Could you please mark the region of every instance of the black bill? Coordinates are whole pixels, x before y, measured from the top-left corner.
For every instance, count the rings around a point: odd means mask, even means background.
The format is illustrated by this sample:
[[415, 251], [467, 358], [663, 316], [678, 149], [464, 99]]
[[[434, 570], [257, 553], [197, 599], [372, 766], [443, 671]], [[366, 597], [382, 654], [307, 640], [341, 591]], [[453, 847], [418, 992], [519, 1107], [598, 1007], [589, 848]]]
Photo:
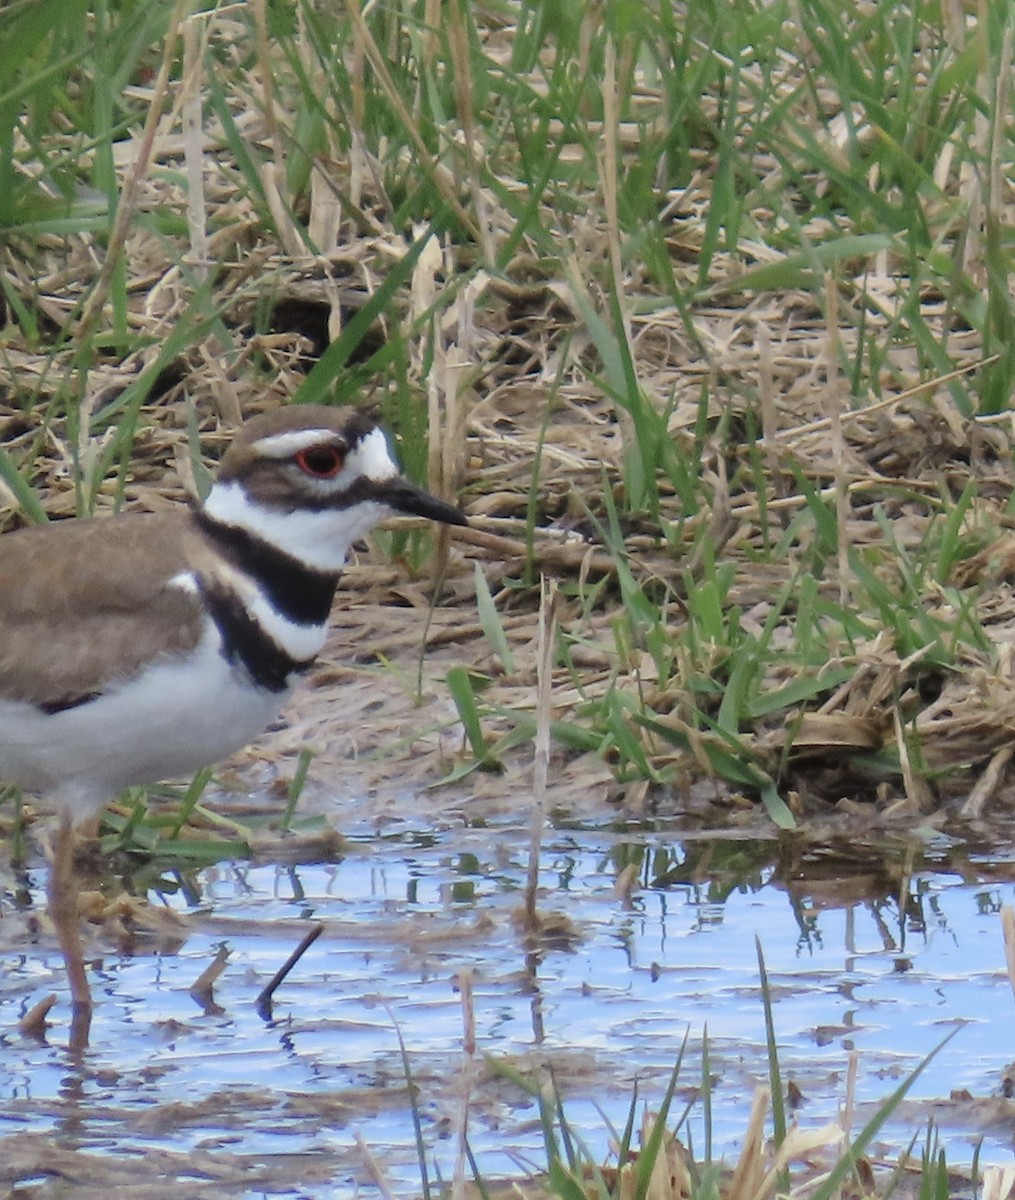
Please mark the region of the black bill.
[[449, 525], [466, 526], [468, 522], [466, 516], [458, 507], [440, 499], [405, 479], [397, 479], [377, 489], [376, 498], [389, 506], [396, 512], [423, 517]]

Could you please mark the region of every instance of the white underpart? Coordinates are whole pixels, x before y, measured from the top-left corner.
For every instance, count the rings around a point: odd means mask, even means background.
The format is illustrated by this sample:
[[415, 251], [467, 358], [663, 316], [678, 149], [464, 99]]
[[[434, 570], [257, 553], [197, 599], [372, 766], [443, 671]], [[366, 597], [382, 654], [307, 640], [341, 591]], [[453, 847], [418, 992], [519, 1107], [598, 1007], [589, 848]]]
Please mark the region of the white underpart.
[[251, 686], [245, 673], [226, 661], [217, 629], [209, 619], [195, 652], [186, 658], [162, 660], [137, 677], [87, 703], [50, 715], [22, 702], [0, 700], [0, 778], [46, 794], [79, 819], [84, 819], [126, 787], [186, 776], [225, 757], [256, 739], [275, 719], [289, 695]]
[[251, 501], [241, 484], [233, 482], [215, 484], [205, 503], [205, 511], [217, 521], [241, 528], [312, 568], [320, 571], [337, 572], [344, 566], [351, 546], [362, 538], [389, 513], [388, 507], [373, 501], [364, 501], [347, 508], [288, 512], [266, 507]]

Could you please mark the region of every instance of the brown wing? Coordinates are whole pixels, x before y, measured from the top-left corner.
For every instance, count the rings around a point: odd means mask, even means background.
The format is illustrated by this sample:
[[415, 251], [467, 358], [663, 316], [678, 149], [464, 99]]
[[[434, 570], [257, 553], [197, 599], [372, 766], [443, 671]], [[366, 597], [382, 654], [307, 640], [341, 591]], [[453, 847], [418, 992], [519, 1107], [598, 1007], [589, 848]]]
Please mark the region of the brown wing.
[[61, 521], [0, 536], [0, 698], [21, 700], [54, 710], [71, 705], [133, 675], [152, 657], [185, 653], [195, 645], [201, 634], [201, 614], [198, 598], [168, 581], [188, 567], [186, 548], [190, 534], [190, 515], [183, 511], [163, 514], [132, 514], [105, 519]]

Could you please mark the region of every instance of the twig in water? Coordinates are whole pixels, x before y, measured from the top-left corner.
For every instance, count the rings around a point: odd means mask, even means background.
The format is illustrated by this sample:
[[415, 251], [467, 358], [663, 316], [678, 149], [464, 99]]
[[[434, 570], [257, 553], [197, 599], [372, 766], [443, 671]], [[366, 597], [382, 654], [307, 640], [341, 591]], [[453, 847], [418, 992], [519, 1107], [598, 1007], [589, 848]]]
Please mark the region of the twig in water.
[[356, 1145], [363, 1157], [365, 1164], [373, 1179], [375, 1185], [385, 1200], [394, 1200], [393, 1194], [388, 1186], [378, 1163], [358, 1130], [353, 1134]]
[[536, 932], [539, 927], [537, 904], [541, 841], [546, 812], [546, 795], [550, 750], [550, 725], [552, 682], [556, 628], [557, 591], [555, 581], [547, 582], [544, 576], [541, 586], [537, 657], [537, 709], [533, 779], [534, 801], [530, 839], [528, 868], [525, 892], [525, 918], [530, 932]]
[[272, 997], [275, 991], [306, 951], [323, 932], [324, 924], [316, 923], [308, 932], [265, 988], [260, 993], [256, 1002], [256, 1010], [261, 1018], [270, 1021], [272, 1013]]
[[214, 959], [204, 970], [195, 981], [189, 990], [191, 995], [206, 1013], [219, 1012], [225, 1011], [214, 1002], [213, 991], [214, 985], [224, 970], [229, 956], [229, 949], [224, 944], [219, 946]]
[[1015, 992], [1015, 910], [1009, 905], [1003, 905], [1001, 909], [1001, 921], [1006, 965], [1009, 978], [1014, 994]]
[[465, 1169], [468, 1158], [468, 1122], [471, 1097], [476, 1071], [476, 1028], [474, 1002], [473, 973], [471, 967], [458, 971], [457, 979], [460, 995], [463, 1019], [463, 1056], [461, 1074], [460, 1112], [457, 1133], [458, 1145], [451, 1192], [451, 1200], [463, 1200], [466, 1195]]
[[44, 1040], [48, 1026], [47, 1015], [58, 1000], [55, 994], [50, 994], [31, 1008], [29, 1012], [19, 1021], [18, 1026], [19, 1033], [25, 1037]]

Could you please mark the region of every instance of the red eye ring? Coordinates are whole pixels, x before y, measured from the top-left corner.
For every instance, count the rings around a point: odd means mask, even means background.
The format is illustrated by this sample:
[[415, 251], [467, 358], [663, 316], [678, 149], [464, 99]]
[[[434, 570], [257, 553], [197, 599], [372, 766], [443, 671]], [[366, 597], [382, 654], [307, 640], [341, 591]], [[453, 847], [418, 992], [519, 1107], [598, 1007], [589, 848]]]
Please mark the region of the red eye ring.
[[295, 463], [305, 474], [318, 479], [327, 479], [335, 477], [343, 468], [345, 460], [344, 450], [332, 445], [316, 445], [300, 451], [295, 455]]

